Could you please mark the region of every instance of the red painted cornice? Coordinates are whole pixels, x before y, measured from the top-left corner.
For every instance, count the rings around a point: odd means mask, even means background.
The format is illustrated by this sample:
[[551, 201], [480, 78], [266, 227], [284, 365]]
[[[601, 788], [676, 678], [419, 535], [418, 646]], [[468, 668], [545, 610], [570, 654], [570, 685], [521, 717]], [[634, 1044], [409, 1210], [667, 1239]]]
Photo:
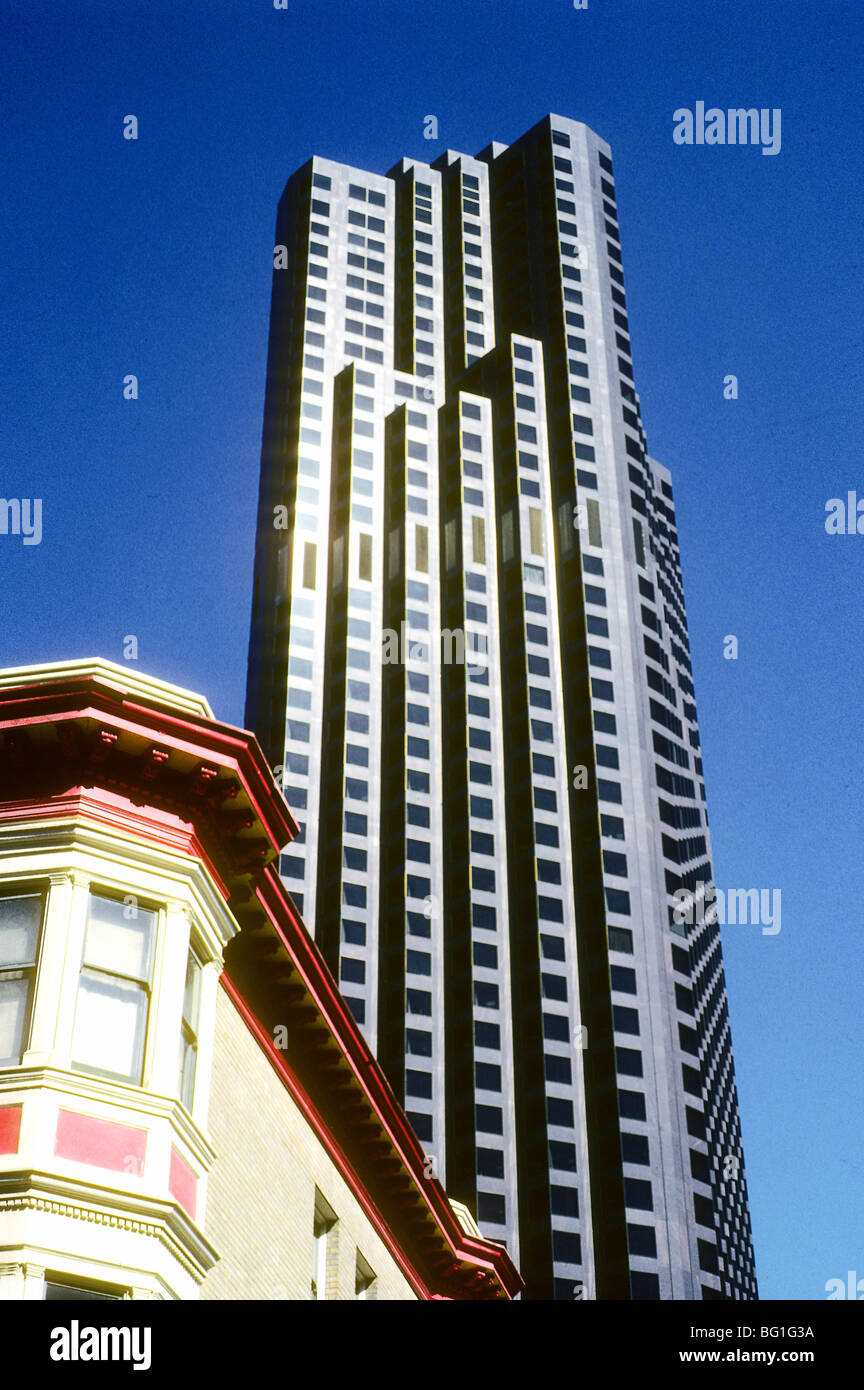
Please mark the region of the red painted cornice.
[[[276, 870], [277, 853], [298, 829], [253, 735], [171, 703], [171, 688], [124, 689], [124, 670], [104, 665], [87, 670], [20, 673], [13, 684], [0, 685], [0, 827], [77, 819], [153, 846], [189, 854], [204, 865], [241, 927], [228, 949], [224, 986], [250, 1031], [352, 1188], [420, 1298], [492, 1299], [514, 1297], [523, 1283], [504, 1247], [466, 1234], [438, 1181], [424, 1176], [425, 1155], [393, 1091], [359, 1031], [322, 956], [303, 923]], [[287, 1023], [292, 1050], [285, 1054], [273, 1045], [272, 1021]]]

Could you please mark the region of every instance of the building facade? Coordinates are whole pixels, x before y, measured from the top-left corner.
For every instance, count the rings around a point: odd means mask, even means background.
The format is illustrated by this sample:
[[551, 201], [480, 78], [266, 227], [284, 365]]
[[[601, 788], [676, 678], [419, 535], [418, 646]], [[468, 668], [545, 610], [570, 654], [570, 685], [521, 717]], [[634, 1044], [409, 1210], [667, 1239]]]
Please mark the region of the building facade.
[[0, 672], [0, 1299], [337, 1300], [508, 1299], [521, 1289], [520, 1279], [504, 1248], [483, 1240], [468, 1211], [450, 1203], [278, 876], [278, 854], [297, 827], [251, 734], [217, 723], [201, 697], [98, 660]]
[[670, 473], [648, 455], [634, 380], [610, 147], [581, 123], [550, 115], [510, 146], [493, 143], [475, 158], [448, 150], [430, 166], [405, 158], [384, 176], [314, 157], [289, 180], [278, 210], [246, 714], [303, 825], [280, 871], [442, 1178], [490, 1236], [506, 1241], [534, 1298], [754, 1299], [757, 1295], [720, 941], [716, 922], [677, 923], [674, 893], [713, 879]]

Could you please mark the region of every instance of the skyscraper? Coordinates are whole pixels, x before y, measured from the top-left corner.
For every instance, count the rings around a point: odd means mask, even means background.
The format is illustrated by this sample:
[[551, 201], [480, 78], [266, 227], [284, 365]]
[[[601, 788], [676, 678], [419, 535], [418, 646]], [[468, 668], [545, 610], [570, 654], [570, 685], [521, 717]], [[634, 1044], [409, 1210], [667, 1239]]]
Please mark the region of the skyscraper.
[[670, 474], [647, 455], [633, 373], [610, 148], [583, 124], [550, 115], [509, 147], [495, 142], [474, 158], [447, 150], [432, 166], [405, 158], [384, 177], [315, 157], [289, 180], [278, 211], [250, 656], [247, 713], [304, 829], [281, 871], [448, 1191], [474, 1210], [485, 1235], [506, 1241], [534, 1298], [753, 1298], [757, 1296], [718, 925], [676, 922], [674, 893], [713, 878]]

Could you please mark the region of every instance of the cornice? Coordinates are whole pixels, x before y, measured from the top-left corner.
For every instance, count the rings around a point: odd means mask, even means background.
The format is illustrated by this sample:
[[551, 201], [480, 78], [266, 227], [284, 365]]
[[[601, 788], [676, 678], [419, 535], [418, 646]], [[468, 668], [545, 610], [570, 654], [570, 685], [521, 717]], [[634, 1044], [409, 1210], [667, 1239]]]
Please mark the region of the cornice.
[[141, 1124], [149, 1120], [168, 1120], [205, 1171], [209, 1171], [216, 1159], [216, 1152], [179, 1100], [143, 1089], [80, 1072], [58, 1068], [17, 1066], [0, 1071], [0, 1101], [7, 1103], [25, 1102], [29, 1093], [37, 1090], [61, 1096], [66, 1103], [93, 1101], [135, 1112]]
[[0, 1173], [0, 1212], [21, 1211], [43, 1212], [147, 1236], [159, 1241], [192, 1278], [200, 1283], [218, 1261], [218, 1253], [177, 1204], [75, 1179], [67, 1179], [35, 1170]]
[[[170, 880], [189, 889], [197, 915], [196, 926], [201, 931], [205, 921], [211, 924], [213, 954], [220, 954], [239, 928], [227, 905], [229, 892], [193, 835], [188, 835], [185, 847], [151, 843], [138, 832], [107, 825], [95, 819], [101, 803], [73, 797], [31, 810], [27, 817], [10, 813], [7, 820], [0, 805], [0, 842], [5, 866], [14, 871], [17, 858], [22, 861], [22, 877], [34, 877], [27, 861], [35, 854], [78, 857], [66, 867], [55, 869], [48, 867], [38, 875], [52, 881], [97, 879], [104, 876], [104, 865], [89, 865], [86, 856], [98, 856], [116, 868], [122, 863], [136, 865], [142, 873]], [[176, 900], [184, 906], [181, 891], [175, 891]]]

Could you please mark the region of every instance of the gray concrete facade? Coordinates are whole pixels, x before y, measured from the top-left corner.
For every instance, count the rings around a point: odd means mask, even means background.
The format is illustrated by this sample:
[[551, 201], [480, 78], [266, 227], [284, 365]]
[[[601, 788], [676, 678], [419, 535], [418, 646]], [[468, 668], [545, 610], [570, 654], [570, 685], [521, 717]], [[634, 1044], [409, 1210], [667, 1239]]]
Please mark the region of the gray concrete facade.
[[551, 115], [510, 146], [492, 144], [475, 158], [449, 151], [431, 165], [403, 159], [385, 177], [315, 157], [288, 181], [277, 227], [246, 717], [279, 775], [304, 832], [282, 859], [283, 876], [411, 1119], [434, 1171], [492, 1239], [505, 1240], [534, 1298], [757, 1298], [719, 931], [714, 923], [682, 927], [673, 919], [674, 891], [712, 880], [710, 849], [670, 473], [648, 456], [633, 375], [610, 147], [583, 124]]

